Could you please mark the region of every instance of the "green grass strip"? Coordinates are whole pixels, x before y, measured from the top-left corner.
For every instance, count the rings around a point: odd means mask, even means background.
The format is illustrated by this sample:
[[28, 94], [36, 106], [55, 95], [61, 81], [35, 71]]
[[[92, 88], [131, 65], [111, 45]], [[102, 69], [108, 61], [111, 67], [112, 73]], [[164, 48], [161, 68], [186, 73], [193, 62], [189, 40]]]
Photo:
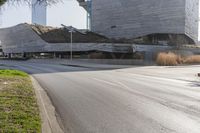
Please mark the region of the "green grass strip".
[[41, 121], [39, 113], [39, 111], [35, 94], [31, 81], [29, 77], [26, 73], [16, 70], [0, 70], [0, 133], [40, 133], [41, 131]]

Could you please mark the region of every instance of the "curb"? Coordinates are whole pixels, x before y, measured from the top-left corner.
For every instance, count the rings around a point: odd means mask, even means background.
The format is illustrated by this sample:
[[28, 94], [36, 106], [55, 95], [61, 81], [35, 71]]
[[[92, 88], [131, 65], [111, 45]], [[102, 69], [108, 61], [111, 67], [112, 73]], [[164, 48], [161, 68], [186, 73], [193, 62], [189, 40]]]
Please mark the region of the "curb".
[[106, 66], [101, 66], [101, 63], [100, 66], [96, 66], [86, 65], [80, 64], [82, 65], [76, 64], [68, 64], [60, 63], [60, 65], [74, 67], [80, 67], [85, 68], [98, 69], [105, 70], [120, 69], [125, 68], [129, 68], [132, 66], [126, 67], [128, 66], [118, 66], [116, 65], [114, 66], [115, 65], [109, 66], [110, 65]]
[[40, 114], [42, 122], [42, 133], [64, 133], [64, 132], [60, 126], [58, 121], [56, 115], [55, 107], [52, 105], [51, 101], [48, 96], [46, 92], [45, 91], [34, 78], [35, 77], [31, 76], [30, 75], [32, 83], [35, 90], [36, 95], [39, 108], [40, 112]]

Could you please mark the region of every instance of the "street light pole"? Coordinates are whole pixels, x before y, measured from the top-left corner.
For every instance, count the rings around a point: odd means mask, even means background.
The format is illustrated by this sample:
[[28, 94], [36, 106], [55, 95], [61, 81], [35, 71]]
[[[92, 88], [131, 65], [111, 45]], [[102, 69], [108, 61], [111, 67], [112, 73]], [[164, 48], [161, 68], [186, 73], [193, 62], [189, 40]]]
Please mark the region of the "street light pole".
[[85, 35], [86, 33], [75, 28], [71, 26], [66, 26], [62, 24], [60, 25], [64, 27], [64, 29], [68, 29], [67, 30], [70, 34], [71, 38], [70, 36], [71, 40], [71, 42], [70, 46], [71, 44], [70, 49], [70, 60], [74, 59], [73, 58], [73, 32], [76, 33], [77, 32], [81, 34]]
[[71, 43], [70, 56], [70, 60], [74, 59], [73, 58], [73, 31], [72, 30], [70, 31], [71, 35]]

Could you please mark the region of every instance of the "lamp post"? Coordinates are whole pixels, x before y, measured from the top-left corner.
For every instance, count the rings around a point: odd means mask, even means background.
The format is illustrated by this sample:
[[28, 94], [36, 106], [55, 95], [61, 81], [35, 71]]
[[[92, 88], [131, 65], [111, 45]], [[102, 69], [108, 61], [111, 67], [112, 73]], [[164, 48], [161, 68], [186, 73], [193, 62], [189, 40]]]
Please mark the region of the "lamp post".
[[69, 31], [70, 33], [70, 60], [73, 60], [73, 32], [75, 32], [74, 28], [72, 26]]
[[71, 31], [69, 31], [71, 36], [71, 40], [70, 49], [70, 60], [74, 59], [73, 58], [72, 55], [73, 57], [73, 45], [72, 47], [73, 41], [73, 32]]
[[66, 26], [63, 24], [60, 25], [64, 27], [64, 29], [67, 29], [70, 34], [70, 41], [71, 39], [70, 43], [71, 41], [70, 48], [70, 60], [74, 59], [73, 58], [73, 32], [78, 32], [79, 34], [86, 35], [86, 32], [79, 30], [71, 26]]

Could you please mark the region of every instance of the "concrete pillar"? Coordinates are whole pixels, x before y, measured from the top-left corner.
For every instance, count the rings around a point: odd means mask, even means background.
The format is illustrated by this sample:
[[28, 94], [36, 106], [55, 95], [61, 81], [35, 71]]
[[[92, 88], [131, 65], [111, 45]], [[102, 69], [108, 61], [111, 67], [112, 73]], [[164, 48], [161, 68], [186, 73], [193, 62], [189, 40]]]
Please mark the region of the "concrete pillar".
[[145, 53], [145, 59], [144, 59], [147, 64], [152, 64], [153, 60], [153, 52], [147, 51]]
[[22, 53], [22, 57], [25, 58], [26, 58], [27, 54], [26, 56], [26, 53]]
[[8, 58], [10, 59], [12, 57], [11, 53], [8, 53]]

